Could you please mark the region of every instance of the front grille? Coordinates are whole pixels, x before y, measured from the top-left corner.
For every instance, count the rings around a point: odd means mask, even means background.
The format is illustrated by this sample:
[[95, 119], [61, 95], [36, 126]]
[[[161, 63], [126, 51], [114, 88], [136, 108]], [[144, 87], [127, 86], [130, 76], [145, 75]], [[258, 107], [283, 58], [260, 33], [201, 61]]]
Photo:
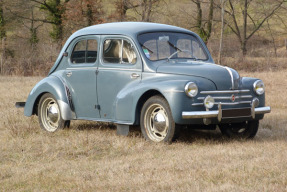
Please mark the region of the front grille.
[[201, 94], [200, 97], [197, 98], [198, 102], [192, 104], [192, 106], [199, 106], [204, 105], [204, 99], [207, 97], [205, 96], [210, 96], [214, 98], [215, 102], [215, 105], [218, 105], [220, 102], [222, 106], [227, 105], [232, 105], [247, 104], [251, 104], [253, 96], [249, 94], [250, 90], [244, 89], [246, 90], [233, 90], [213, 91], [201, 91], [200, 94]]

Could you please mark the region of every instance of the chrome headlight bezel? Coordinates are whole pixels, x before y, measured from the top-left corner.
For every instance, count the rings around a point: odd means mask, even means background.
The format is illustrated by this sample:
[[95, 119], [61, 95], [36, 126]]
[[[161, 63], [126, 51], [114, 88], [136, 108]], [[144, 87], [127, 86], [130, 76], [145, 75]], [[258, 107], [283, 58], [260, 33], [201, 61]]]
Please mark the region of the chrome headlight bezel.
[[265, 93], [265, 86], [262, 80], [256, 80], [253, 84], [253, 88], [254, 92], [258, 95], [261, 95]]
[[209, 95], [204, 99], [204, 106], [208, 109], [214, 108], [213, 107], [215, 103], [215, 101], [213, 97]]
[[192, 97], [192, 98], [196, 96], [198, 93], [198, 88], [196, 84], [197, 83], [192, 82], [188, 82], [185, 86], [185, 92], [188, 97]]

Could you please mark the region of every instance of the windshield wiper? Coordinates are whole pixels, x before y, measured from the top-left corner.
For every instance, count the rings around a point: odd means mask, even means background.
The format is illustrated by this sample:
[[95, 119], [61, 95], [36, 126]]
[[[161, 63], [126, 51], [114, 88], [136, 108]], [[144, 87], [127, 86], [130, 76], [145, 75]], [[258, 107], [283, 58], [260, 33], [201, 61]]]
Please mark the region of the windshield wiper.
[[186, 50], [182, 50], [178, 49], [178, 50], [170, 55], [167, 59], [168, 62], [174, 55], [179, 53], [180, 52], [185, 52], [190, 53], [192, 57], [188, 59], [193, 59], [197, 60], [197, 58], [193, 56], [193, 55], [192, 51]]
[[141, 47], [148, 50], [151, 54], [155, 53], [152, 51], [144, 45], [140, 43]]
[[182, 52], [183, 51], [169, 41], [166, 42], [178, 52]]

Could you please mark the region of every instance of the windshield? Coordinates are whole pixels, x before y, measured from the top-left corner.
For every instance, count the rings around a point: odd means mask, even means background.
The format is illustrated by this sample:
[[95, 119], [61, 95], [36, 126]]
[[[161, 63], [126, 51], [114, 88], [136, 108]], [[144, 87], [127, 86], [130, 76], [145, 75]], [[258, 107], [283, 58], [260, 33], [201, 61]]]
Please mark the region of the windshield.
[[176, 59], [181, 58], [186, 59], [207, 60], [208, 57], [201, 44], [196, 37], [188, 34], [183, 33], [167, 32], [155, 32], [153, 33], [147, 33], [139, 35], [138, 38], [140, 44], [146, 56], [149, 60], [154, 61], [165, 59]]

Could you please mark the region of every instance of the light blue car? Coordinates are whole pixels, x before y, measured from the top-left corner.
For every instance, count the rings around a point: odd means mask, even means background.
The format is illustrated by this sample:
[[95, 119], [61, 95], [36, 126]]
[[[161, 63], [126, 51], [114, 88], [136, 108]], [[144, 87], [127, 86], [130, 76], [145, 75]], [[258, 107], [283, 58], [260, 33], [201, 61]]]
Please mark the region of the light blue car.
[[96, 25], [82, 29], [74, 33], [66, 42], [49, 74], [34, 87], [30, 93], [26, 102], [17, 102], [16, 107], [25, 107], [24, 112], [25, 116], [38, 115], [40, 126], [50, 133], [70, 125], [70, 120], [80, 119], [115, 123], [119, 134], [128, 135], [130, 125], [140, 125], [142, 133], [146, 139], [156, 142], [172, 142], [177, 134], [181, 127], [206, 129], [213, 130], [218, 126], [223, 134], [232, 138], [253, 138], [258, 130], [259, 120], [263, 118], [265, 113], [269, 113], [272, 109], [265, 105], [265, 89], [262, 81], [254, 78], [242, 77], [233, 69], [215, 64], [206, 46], [198, 35], [188, 30], [173, 26], [153, 23], [133, 22], [121, 22]]

